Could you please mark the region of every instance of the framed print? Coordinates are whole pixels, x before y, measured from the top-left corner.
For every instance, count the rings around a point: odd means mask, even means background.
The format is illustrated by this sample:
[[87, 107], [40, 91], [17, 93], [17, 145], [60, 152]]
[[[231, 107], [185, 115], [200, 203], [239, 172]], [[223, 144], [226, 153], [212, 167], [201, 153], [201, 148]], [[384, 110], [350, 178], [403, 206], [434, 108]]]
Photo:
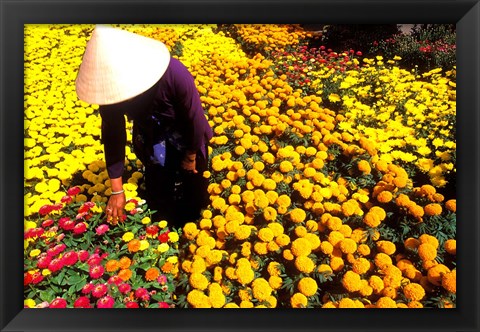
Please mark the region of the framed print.
[[82, 331], [321, 330], [329, 331], [412, 330], [478, 331], [478, 265], [479, 140], [480, 6], [478, 1], [279, 1], [118, 1], [2, 1], [1, 48], [2, 53], [1, 126], [2, 159], [1, 210], [1, 272], [0, 325], [2, 331]]

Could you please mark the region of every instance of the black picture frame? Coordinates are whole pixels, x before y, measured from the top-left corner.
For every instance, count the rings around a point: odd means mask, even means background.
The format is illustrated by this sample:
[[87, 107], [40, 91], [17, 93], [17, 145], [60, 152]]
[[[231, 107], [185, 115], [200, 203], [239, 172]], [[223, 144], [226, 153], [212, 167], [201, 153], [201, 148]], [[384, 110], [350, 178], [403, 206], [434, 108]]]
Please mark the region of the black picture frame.
[[[282, 331], [286, 330], [311, 331], [477, 331], [479, 327], [479, 216], [479, 187], [480, 63], [480, 5], [478, 0], [419, 0], [415, 1], [357, 0], [322, 1], [244, 0], [168, 0], [158, 1], [108, 0], [50, 1], [30, 0], [22, 1], [0, 0], [1, 20], [1, 90], [0, 135], [1, 139], [0, 230], [0, 331], [216, 331]], [[457, 308], [448, 310], [320, 310], [316, 309], [294, 310], [256, 310], [252, 309], [232, 310], [217, 309], [165, 310], [97, 310], [83, 309], [45, 310], [23, 309], [22, 263], [23, 177], [23, 29], [24, 24], [39, 24], [44, 23], [261, 23], [361, 23], [372, 24], [395, 23], [457, 23], [458, 151], [457, 157], [458, 219], [458, 258], [459, 274]]]

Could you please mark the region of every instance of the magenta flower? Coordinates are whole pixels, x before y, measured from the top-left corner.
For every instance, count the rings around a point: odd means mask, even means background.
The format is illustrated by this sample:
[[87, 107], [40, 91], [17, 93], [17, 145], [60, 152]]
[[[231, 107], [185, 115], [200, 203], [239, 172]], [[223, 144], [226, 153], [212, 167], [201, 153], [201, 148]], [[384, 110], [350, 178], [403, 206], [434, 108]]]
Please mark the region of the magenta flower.
[[86, 224], [84, 222], [80, 222], [74, 226], [73, 232], [76, 234], [80, 234], [84, 233], [87, 229]]
[[126, 308], [139, 308], [139, 304], [138, 303], [133, 301], [130, 301], [126, 303]]
[[107, 283], [110, 284], [114, 284], [118, 286], [118, 285], [122, 283], [122, 279], [117, 275], [113, 275], [115, 276], [111, 276], [108, 280]]
[[78, 255], [77, 253], [73, 251], [70, 251], [66, 253], [65, 254], [62, 258], [65, 265], [70, 266], [71, 266], [77, 263], [78, 259]]
[[51, 257], [46, 254], [42, 254], [38, 259], [37, 262], [37, 266], [39, 269], [43, 269], [47, 268], [50, 263], [52, 259]]
[[48, 268], [51, 272], [55, 272], [63, 268], [64, 265], [63, 260], [64, 259], [59, 258], [55, 258], [49, 263]]
[[129, 292], [130, 292], [131, 288], [131, 286], [130, 285], [126, 283], [123, 283], [119, 285], [118, 286], [119, 291], [123, 294], [125, 294]]
[[61, 298], [56, 298], [50, 303], [49, 307], [52, 308], [66, 308], [67, 306], [67, 301], [65, 299]]
[[90, 256], [88, 252], [85, 250], [80, 250], [78, 253], [78, 257], [81, 262], [85, 262], [89, 257]]
[[104, 270], [103, 266], [99, 265], [94, 265], [96, 266], [91, 266], [89, 270], [90, 277], [94, 279], [97, 279], [103, 276], [104, 272]]
[[95, 253], [90, 256], [87, 262], [87, 264], [91, 266], [98, 265], [101, 263], [102, 259], [99, 254]]
[[84, 285], [81, 291], [84, 294], [89, 294], [93, 289], [95, 287], [93, 283], [88, 283]]
[[98, 235], [102, 235], [106, 233], [109, 229], [109, 225], [105, 224], [103, 224], [99, 226], [96, 229], [96, 234]]
[[162, 285], [166, 284], [167, 280], [167, 277], [166, 276], [162, 274], [163, 275], [161, 275], [157, 278], [157, 282], [161, 285]]
[[97, 307], [100, 308], [113, 308], [115, 300], [114, 302], [114, 299], [112, 297], [107, 295], [108, 296], [106, 296], [102, 298], [97, 301]]
[[94, 287], [92, 291], [92, 296], [99, 298], [103, 296], [107, 293], [108, 289], [108, 287], [104, 284], [99, 284], [95, 286]]
[[148, 301], [150, 298], [150, 296], [148, 292], [145, 288], [141, 287], [135, 291], [135, 297], [144, 301]]

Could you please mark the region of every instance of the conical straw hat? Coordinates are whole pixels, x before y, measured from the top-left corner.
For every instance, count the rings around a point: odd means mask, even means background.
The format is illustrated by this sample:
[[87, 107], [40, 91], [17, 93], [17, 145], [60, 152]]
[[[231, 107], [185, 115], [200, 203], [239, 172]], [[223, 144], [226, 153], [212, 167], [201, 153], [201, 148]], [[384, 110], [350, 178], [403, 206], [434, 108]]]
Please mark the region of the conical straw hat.
[[76, 91], [79, 99], [92, 104], [107, 105], [124, 101], [143, 93], [151, 87], [160, 79], [167, 69], [170, 59], [170, 54], [167, 48], [162, 42], [133, 33], [107, 26], [97, 25], [94, 30], [86, 48], [76, 81]]

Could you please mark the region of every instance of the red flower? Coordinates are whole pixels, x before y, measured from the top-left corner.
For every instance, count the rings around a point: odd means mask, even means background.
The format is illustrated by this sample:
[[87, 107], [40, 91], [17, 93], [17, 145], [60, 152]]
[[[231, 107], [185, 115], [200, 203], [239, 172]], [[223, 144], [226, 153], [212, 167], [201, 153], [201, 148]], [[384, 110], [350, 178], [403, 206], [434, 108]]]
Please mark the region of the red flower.
[[45, 205], [40, 208], [38, 213], [43, 216], [47, 215], [48, 214], [52, 211], [52, 205]]
[[51, 302], [49, 307], [52, 308], [66, 308], [67, 306], [67, 301], [65, 299], [61, 298], [56, 298]]
[[78, 255], [77, 253], [73, 251], [70, 251], [66, 253], [62, 258], [65, 265], [70, 266], [74, 265], [78, 260]]
[[33, 279], [32, 274], [27, 272], [28, 273], [24, 273], [24, 286], [31, 284]]
[[86, 202], [79, 208], [78, 213], [81, 214], [85, 212], [87, 212], [96, 205], [94, 204], [96, 203], [90, 202]]
[[159, 308], [169, 308], [169, 307], [168, 303], [164, 302], [159, 302]]
[[97, 279], [103, 276], [104, 272], [104, 270], [103, 266], [99, 265], [94, 265], [96, 266], [91, 266], [89, 270], [90, 277], [94, 279]]
[[73, 201], [73, 198], [71, 196], [65, 195], [67, 196], [63, 196], [61, 199], [61, 202], [64, 203], [69, 203]]
[[93, 283], [88, 283], [84, 285], [81, 291], [84, 294], [89, 294], [93, 289], [95, 287]]
[[119, 285], [118, 286], [119, 291], [123, 294], [127, 294], [131, 290], [131, 286], [130, 285], [126, 283], [123, 283]]
[[146, 227], [146, 233], [153, 236], [154, 235], [156, 235], [159, 231], [159, 227], [156, 225], [150, 225]]
[[110, 284], [114, 284], [118, 286], [119, 284], [123, 282], [123, 280], [117, 275], [113, 275], [115, 276], [111, 276], [108, 280], [107, 283]]
[[68, 217], [64, 217], [64, 218], [59, 219], [59, 225], [62, 229], [67, 230], [72, 230], [75, 226], [75, 222], [71, 220]]
[[136, 302], [130, 301], [126, 303], [126, 308], [139, 308], [139, 304]]
[[77, 308], [92, 308], [91, 304], [88, 297], [84, 296], [80, 296], [74, 303], [74, 307]]
[[158, 240], [162, 243], [164, 243], [168, 242], [169, 238], [168, 236], [168, 232], [165, 232], [163, 233], [158, 236]]
[[360, 51], [357, 51], [356, 54], [357, 56], [361, 56], [364, 54]]
[[35, 272], [32, 276], [32, 284], [36, 284], [40, 283], [43, 279], [43, 275], [39, 272]]
[[80, 250], [78, 253], [78, 257], [81, 262], [85, 262], [89, 257], [89, 253], [85, 250]]
[[84, 233], [87, 229], [87, 227], [85, 223], [83, 222], [79, 222], [81, 223], [76, 224], [73, 230], [74, 233], [76, 234], [80, 234]]
[[106, 296], [102, 298], [97, 301], [97, 307], [100, 308], [113, 308], [115, 302], [113, 298], [112, 297], [107, 295], [108, 296]]
[[82, 190], [78, 187], [72, 187], [67, 190], [67, 194], [71, 196], [74, 196], [80, 193], [81, 191]]
[[56, 258], [52, 260], [48, 266], [48, 268], [51, 272], [55, 272], [63, 268], [64, 264], [62, 259], [58, 258]]
[[107, 293], [108, 289], [108, 287], [104, 284], [99, 284], [95, 286], [94, 287], [92, 291], [92, 296], [99, 298], [103, 296]]
[[45, 228], [46, 228], [52, 225], [55, 222], [51, 219], [49, 219], [42, 222], [42, 227]]
[[88, 259], [87, 264], [91, 266], [98, 265], [101, 263], [102, 259], [98, 253], [94, 253], [96, 254], [92, 254]]
[[39, 269], [43, 269], [47, 268], [50, 263], [52, 259], [50, 256], [43, 254], [41, 257], [40, 255], [37, 261], [37, 266]]

